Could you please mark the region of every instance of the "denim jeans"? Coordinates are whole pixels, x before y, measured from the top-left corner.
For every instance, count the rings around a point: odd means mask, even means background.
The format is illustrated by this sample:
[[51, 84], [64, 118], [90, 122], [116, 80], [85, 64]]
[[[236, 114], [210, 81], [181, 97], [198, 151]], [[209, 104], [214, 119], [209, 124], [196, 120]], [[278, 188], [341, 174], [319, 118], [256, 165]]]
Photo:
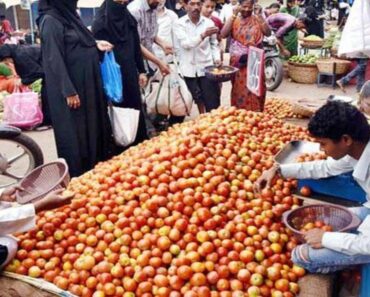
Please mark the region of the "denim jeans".
[[[332, 250], [326, 248], [318, 249], [312, 249], [308, 244], [303, 244], [296, 247], [292, 252], [292, 261], [296, 264], [304, 268], [312, 273], [330, 273], [335, 271], [342, 270], [349, 266], [370, 263], [370, 255], [358, 255], [352, 256]], [[349, 209], [356, 214], [362, 222], [370, 213], [370, 209], [365, 207], [357, 207]]]
[[360, 58], [362, 59], [356, 59], [357, 63], [357, 65], [353, 70], [340, 80], [340, 81], [343, 85], [347, 85], [353, 78], [357, 77], [357, 82], [356, 89], [359, 93], [365, 81], [365, 78], [366, 70], [368, 59], [364, 58]]

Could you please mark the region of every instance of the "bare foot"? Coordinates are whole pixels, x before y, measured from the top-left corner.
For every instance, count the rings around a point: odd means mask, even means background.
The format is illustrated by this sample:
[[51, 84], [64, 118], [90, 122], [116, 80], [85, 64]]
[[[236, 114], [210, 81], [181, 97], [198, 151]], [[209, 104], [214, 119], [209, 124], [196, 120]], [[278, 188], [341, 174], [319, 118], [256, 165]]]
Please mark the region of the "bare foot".
[[336, 83], [343, 93], [346, 93], [345, 87], [344, 87], [343, 83], [339, 80], [337, 81], [336, 82]]

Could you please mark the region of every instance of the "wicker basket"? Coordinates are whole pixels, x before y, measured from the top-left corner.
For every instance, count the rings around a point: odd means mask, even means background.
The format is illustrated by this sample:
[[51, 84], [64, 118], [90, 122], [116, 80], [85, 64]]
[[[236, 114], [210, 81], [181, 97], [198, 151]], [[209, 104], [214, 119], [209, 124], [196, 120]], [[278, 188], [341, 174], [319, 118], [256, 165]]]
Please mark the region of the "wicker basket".
[[37, 201], [45, 197], [49, 193], [56, 190], [67, 187], [70, 180], [70, 177], [68, 171], [68, 166], [63, 159], [59, 159], [59, 160], [40, 166], [35, 169], [28, 174], [18, 185], [23, 189], [16, 192], [16, 199], [19, 204], [23, 204]]
[[316, 83], [318, 74], [318, 70], [316, 64], [304, 64], [300, 63], [288, 62], [289, 77], [294, 81], [298, 83], [308, 84], [312, 84]]
[[315, 204], [311, 205], [300, 207], [294, 210], [288, 211], [283, 214], [283, 221], [286, 226], [292, 231], [294, 235], [300, 242], [304, 242], [304, 232], [299, 231], [307, 221], [312, 222], [319, 220], [324, 222], [327, 226], [328, 225], [332, 226], [334, 232], [343, 232], [351, 230], [357, 228], [361, 223], [360, 219], [345, 207], [334, 205]]
[[334, 74], [334, 70], [335, 70], [335, 74], [341, 75], [347, 73], [351, 64], [351, 62], [346, 60], [335, 59], [331, 58], [332, 59], [321, 59], [317, 60], [316, 65], [317, 63], [318, 71], [321, 73], [329, 73]]
[[310, 49], [315, 49], [320, 48], [324, 45], [325, 41], [326, 40], [319, 40], [315, 41], [303, 39], [302, 47]]

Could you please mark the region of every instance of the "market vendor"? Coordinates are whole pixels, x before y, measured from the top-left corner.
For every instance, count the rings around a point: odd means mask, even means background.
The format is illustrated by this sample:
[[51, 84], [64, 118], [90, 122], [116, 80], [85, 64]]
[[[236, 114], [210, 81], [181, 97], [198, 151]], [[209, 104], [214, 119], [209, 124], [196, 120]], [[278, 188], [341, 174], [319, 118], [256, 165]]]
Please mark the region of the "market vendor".
[[28, 231], [36, 227], [35, 217], [37, 213], [46, 210], [48, 210], [62, 206], [69, 203], [72, 197], [73, 196], [63, 196], [61, 195], [64, 189], [60, 189], [49, 193], [46, 197], [32, 204], [28, 204], [16, 206], [12, 206], [11, 202], [15, 202], [15, 194], [18, 187], [11, 187], [1, 191], [0, 189], [0, 269], [4, 268], [14, 257], [17, 251], [17, 242], [15, 238], [8, 235], [10, 234]]
[[276, 174], [281, 174], [284, 178], [311, 179], [325, 178], [351, 172], [354, 178], [367, 194], [368, 201], [362, 207], [350, 208], [363, 222], [355, 233], [326, 232], [320, 229], [309, 230], [305, 235], [306, 243], [295, 248], [292, 253], [292, 261], [313, 273], [327, 273], [339, 270], [351, 265], [370, 263], [370, 140], [370, 126], [363, 113], [350, 104], [339, 101], [330, 101], [318, 110], [311, 119], [308, 125], [309, 132], [329, 158], [325, 160], [281, 165], [276, 164], [270, 169], [264, 172], [255, 185], [257, 191], [270, 184]]
[[[38, 80], [43, 79], [44, 75], [41, 59], [41, 47], [38, 45], [24, 45], [7, 44], [0, 46], [0, 61], [7, 63], [10, 65], [14, 65], [17, 74], [20, 78], [18, 85], [24, 85], [29, 86]], [[41, 87], [42, 110], [44, 117], [43, 125], [51, 125], [48, 105], [47, 100], [46, 88], [44, 86], [44, 80], [42, 80]]]
[[289, 14], [285, 13], [277, 13], [269, 16], [266, 20], [267, 23], [277, 38], [277, 43], [279, 47], [281, 52], [283, 56], [289, 57], [291, 54], [284, 45], [284, 37], [291, 31], [295, 29], [305, 31], [307, 21], [306, 17], [302, 16], [297, 18]]

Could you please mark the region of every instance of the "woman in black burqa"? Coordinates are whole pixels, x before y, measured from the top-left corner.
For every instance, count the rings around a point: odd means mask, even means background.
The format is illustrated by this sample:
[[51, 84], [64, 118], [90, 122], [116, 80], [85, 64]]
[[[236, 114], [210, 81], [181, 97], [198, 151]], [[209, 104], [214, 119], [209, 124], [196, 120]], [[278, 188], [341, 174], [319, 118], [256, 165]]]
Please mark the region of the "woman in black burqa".
[[91, 169], [97, 162], [105, 160], [110, 156], [110, 152], [112, 135], [102, 85], [99, 60], [99, 51], [112, 49], [108, 42], [97, 43], [91, 33], [83, 24], [76, 11], [77, 7], [77, 0], [39, 0], [39, 17], [37, 21], [40, 31], [42, 46], [42, 60], [45, 76], [52, 123], [54, 130], [58, 156], [66, 159], [69, 166], [71, 176], [77, 176]]
[[128, 1], [122, 0], [119, 3], [112, 0], [106, 0], [99, 9], [93, 24], [92, 29], [94, 36], [97, 40], [102, 39], [106, 40], [115, 46], [113, 49], [117, 63], [121, 66], [123, 89], [123, 102], [115, 105], [120, 107], [133, 108], [140, 111], [140, 116], [138, 130], [134, 145], [139, 143], [148, 138], [147, 133], [141, 98], [140, 86], [144, 87], [147, 82], [146, 72], [140, 46], [140, 40], [136, 20], [130, 13], [127, 8]]

